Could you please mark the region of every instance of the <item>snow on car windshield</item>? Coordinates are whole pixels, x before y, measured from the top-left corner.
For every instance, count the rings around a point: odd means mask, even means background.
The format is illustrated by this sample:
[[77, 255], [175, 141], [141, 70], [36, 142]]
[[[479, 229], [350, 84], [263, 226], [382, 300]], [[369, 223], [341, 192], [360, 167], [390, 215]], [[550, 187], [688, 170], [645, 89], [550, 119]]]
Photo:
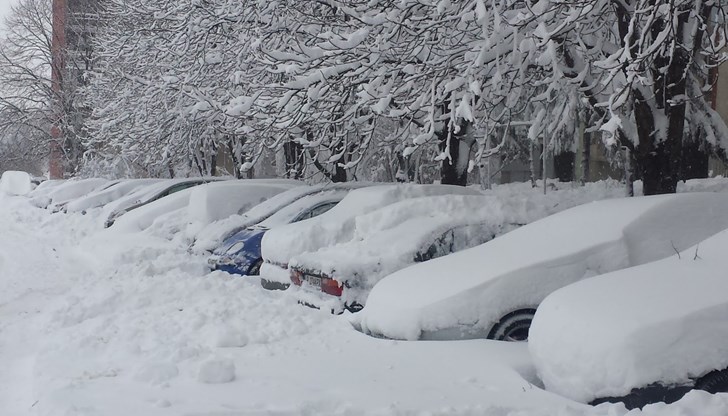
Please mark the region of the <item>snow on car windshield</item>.
[[282, 208], [269, 217], [256, 225], [269, 229], [281, 225], [288, 224], [306, 211], [325, 203], [336, 203], [344, 197], [348, 191], [334, 190], [329, 190], [310, 195], [305, 196]]

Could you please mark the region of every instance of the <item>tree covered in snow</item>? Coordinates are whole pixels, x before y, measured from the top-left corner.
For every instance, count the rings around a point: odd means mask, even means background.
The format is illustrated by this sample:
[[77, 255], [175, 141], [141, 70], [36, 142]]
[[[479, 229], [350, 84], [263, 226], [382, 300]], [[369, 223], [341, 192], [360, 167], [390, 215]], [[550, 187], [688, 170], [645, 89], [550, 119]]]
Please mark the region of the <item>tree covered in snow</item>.
[[711, 69], [723, 61], [725, 5], [718, 0], [693, 2], [685, 0], [485, 1], [366, 0], [276, 1], [192, 0], [110, 0], [105, 3], [105, 26], [96, 37], [98, 64], [87, 91], [88, 104], [94, 111], [89, 138], [89, 158], [120, 161], [156, 174], [182, 168], [212, 174], [217, 156], [223, 149], [232, 156], [238, 173], [249, 171], [269, 149], [283, 154], [283, 174], [298, 178], [316, 173], [334, 181], [358, 178], [425, 180], [424, 165], [439, 163], [442, 183], [466, 184], [468, 170], [488, 157], [531, 153], [540, 145], [544, 155], [572, 149], [581, 123], [602, 136], [608, 148], [627, 148], [637, 176], [645, 181], [645, 193], [674, 192], [685, 144], [698, 137], [705, 153], [719, 147], [726, 136], [725, 126], [705, 98], [712, 85]]
[[22, 0], [14, 5], [3, 23], [3, 30], [0, 42], [0, 151], [3, 168], [12, 169], [27, 166], [36, 172], [38, 163], [47, 156], [50, 127], [53, 117], [49, 103], [56, 97], [51, 88], [50, 76], [51, 72], [51, 11], [49, 2], [41, 0]]
[[[568, 108], [570, 97], [576, 97], [598, 117], [591, 127], [603, 130], [606, 145], [622, 145], [628, 149], [638, 178], [643, 180], [645, 194], [674, 192], [679, 177], [684, 148], [697, 137], [702, 138], [705, 151], [723, 144], [728, 137], [724, 123], [710, 106], [706, 93], [712, 89], [714, 80], [710, 77], [711, 69], [726, 60], [721, 51], [725, 42], [725, 4], [720, 1], [622, 1], [598, 0], [579, 2], [542, 0], [510, 11], [505, 6], [503, 14], [513, 31], [519, 53], [532, 54], [532, 59], [516, 60], [517, 65], [503, 65], [510, 71], [505, 88], [493, 88], [489, 91], [513, 91], [512, 85], [527, 74], [535, 74], [536, 79], [528, 83], [545, 85], [548, 92], [545, 101], [557, 110], [535, 118], [533, 128], [547, 128], [542, 134], [553, 134], [554, 126], [571, 119], [576, 112]], [[506, 57], [501, 63], [510, 64], [514, 61]], [[494, 78], [499, 80], [505, 71], [500, 71]], [[516, 39], [517, 34], [525, 34], [524, 39]], [[537, 103], [540, 94], [530, 100]]]

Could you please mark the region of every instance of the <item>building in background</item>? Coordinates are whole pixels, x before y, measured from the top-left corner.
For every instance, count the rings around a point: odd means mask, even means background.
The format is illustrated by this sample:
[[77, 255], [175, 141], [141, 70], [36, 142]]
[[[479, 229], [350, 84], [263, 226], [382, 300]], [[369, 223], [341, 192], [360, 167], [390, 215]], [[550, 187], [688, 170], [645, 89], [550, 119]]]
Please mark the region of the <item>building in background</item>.
[[77, 168], [83, 155], [81, 142], [85, 121], [91, 112], [77, 98], [76, 92], [84, 84], [93, 62], [93, 53], [91, 39], [100, 22], [97, 10], [97, 0], [53, 0], [52, 41], [52, 87], [55, 99], [54, 106], [54, 115], [51, 131], [49, 174], [51, 178], [62, 178], [67, 174], [72, 174]]

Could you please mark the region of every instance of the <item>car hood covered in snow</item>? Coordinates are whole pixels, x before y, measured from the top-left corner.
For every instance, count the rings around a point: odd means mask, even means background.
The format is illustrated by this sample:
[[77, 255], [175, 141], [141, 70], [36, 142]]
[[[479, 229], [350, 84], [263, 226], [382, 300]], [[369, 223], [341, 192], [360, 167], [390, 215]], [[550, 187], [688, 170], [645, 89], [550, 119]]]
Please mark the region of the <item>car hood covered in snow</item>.
[[401, 339], [415, 339], [423, 337], [484, 337], [495, 322], [510, 311], [537, 306], [545, 296], [557, 289], [580, 279], [663, 258], [675, 253], [675, 249], [686, 248], [728, 226], [728, 194], [710, 193], [681, 194], [608, 200], [582, 205], [535, 222], [482, 245], [429, 262], [408, 267], [383, 279], [371, 292], [359, 323], [365, 332]]

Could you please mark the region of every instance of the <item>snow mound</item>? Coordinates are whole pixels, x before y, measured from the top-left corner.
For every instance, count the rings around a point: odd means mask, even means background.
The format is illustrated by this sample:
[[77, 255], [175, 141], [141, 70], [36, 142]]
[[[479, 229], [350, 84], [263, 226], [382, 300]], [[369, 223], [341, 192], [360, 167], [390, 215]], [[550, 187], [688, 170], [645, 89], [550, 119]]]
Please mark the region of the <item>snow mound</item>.
[[135, 376], [135, 380], [152, 384], [162, 384], [179, 376], [179, 368], [173, 363], [154, 363], [142, 366], [137, 372]]
[[422, 264], [417, 264], [387, 276], [370, 293], [360, 324], [364, 331], [393, 338], [414, 339], [421, 337], [485, 337], [500, 318], [515, 310], [536, 307], [550, 292], [584, 278], [674, 255], [675, 248], [686, 248], [728, 226], [728, 194], [712, 193], [688, 193], [684, 194], [607, 200], [582, 205], [540, 220], [479, 246]]
[[33, 187], [30, 176], [27, 172], [17, 171], [5, 171], [0, 178], [0, 191], [12, 195], [26, 195], [32, 191]]
[[539, 308], [531, 328], [529, 347], [540, 375], [547, 389], [576, 400], [586, 402], [602, 397], [627, 395], [632, 389], [659, 382], [665, 385], [684, 384], [713, 370], [728, 367], [728, 284], [724, 273], [728, 265], [724, 249], [728, 244], [728, 231], [724, 231], [695, 246], [664, 260], [607, 274], [560, 289], [546, 298]]
[[198, 381], [202, 383], [211, 384], [228, 383], [235, 380], [235, 365], [232, 359], [226, 358], [211, 358], [201, 364], [198, 375]]

